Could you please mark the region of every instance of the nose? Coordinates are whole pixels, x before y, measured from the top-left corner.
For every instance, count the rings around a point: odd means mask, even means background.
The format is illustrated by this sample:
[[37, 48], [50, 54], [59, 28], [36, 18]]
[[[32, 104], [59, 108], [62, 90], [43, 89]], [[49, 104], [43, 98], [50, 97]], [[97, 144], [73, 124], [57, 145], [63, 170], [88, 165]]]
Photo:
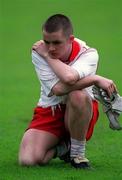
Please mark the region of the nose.
[[51, 43], [49, 45], [49, 51], [54, 51], [55, 49], [54, 45]]

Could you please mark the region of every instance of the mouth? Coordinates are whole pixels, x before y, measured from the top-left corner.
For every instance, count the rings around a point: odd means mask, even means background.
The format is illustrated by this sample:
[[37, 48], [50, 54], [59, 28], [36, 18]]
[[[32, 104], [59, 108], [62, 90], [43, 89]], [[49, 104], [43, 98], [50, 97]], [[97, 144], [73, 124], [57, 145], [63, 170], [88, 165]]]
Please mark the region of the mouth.
[[58, 55], [56, 52], [50, 52], [50, 56], [55, 57]]

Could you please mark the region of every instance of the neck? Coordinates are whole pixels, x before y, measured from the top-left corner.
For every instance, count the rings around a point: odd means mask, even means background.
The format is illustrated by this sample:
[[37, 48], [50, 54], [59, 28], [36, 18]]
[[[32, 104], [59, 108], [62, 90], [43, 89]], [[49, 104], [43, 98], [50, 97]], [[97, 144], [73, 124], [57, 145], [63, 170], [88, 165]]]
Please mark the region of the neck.
[[69, 45], [69, 49], [68, 47], [67, 52], [64, 57], [61, 58], [61, 61], [65, 63], [68, 63], [69, 62], [69, 58], [72, 51], [72, 43], [70, 47]]

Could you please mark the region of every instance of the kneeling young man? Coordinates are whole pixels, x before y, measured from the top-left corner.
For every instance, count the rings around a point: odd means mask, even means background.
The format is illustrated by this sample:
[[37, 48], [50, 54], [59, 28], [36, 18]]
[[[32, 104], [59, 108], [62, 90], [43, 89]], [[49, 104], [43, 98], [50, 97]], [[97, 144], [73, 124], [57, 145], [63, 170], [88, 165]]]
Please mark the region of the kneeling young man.
[[47, 19], [42, 28], [43, 39], [34, 44], [32, 50], [32, 60], [39, 80], [41, 84], [41, 89], [40, 98], [36, 108], [31, 122], [23, 137], [20, 148], [19, 159], [19, 163], [22, 165], [29, 165], [46, 164], [53, 158], [57, 156], [65, 160], [69, 154], [71, 165], [76, 168], [89, 168], [89, 161], [85, 155], [85, 149], [86, 141], [90, 139], [92, 135], [95, 124], [97, 122], [99, 113], [98, 110], [98, 103], [94, 100], [92, 92], [92, 84], [105, 89], [110, 96], [116, 89], [116, 87], [112, 80], [96, 75], [96, 73], [98, 62], [98, 55], [97, 50], [86, 45], [86, 43], [74, 37], [73, 32], [72, 24], [69, 18], [61, 14], [56, 14]]

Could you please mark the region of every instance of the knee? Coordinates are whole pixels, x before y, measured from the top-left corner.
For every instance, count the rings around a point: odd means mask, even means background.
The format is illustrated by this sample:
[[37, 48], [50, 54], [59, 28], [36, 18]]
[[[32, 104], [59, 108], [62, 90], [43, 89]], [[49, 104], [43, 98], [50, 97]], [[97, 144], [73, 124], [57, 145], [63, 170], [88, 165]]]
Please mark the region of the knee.
[[20, 156], [19, 157], [19, 165], [24, 166], [33, 166], [37, 164], [36, 160], [32, 157], [25, 154]]
[[80, 107], [80, 108], [84, 106], [85, 104], [85, 106], [89, 103], [91, 103], [91, 99], [87, 92], [85, 91], [74, 91], [70, 93], [68, 99], [69, 102], [72, 107], [75, 108]]
[[43, 165], [47, 163], [45, 162], [44, 161], [44, 157], [42, 153], [41, 155], [41, 151], [39, 155], [38, 155], [33, 152], [34, 153], [27, 152], [23, 152], [23, 154], [19, 154], [19, 159], [18, 160], [20, 165], [23, 166], [28, 166]]
[[23, 144], [21, 144], [19, 155], [18, 160], [20, 165], [23, 166], [30, 166], [41, 165], [45, 164], [44, 159], [44, 155], [45, 155], [44, 151], [39, 151], [34, 147], [29, 146], [31, 145], [26, 145], [26, 146]]

